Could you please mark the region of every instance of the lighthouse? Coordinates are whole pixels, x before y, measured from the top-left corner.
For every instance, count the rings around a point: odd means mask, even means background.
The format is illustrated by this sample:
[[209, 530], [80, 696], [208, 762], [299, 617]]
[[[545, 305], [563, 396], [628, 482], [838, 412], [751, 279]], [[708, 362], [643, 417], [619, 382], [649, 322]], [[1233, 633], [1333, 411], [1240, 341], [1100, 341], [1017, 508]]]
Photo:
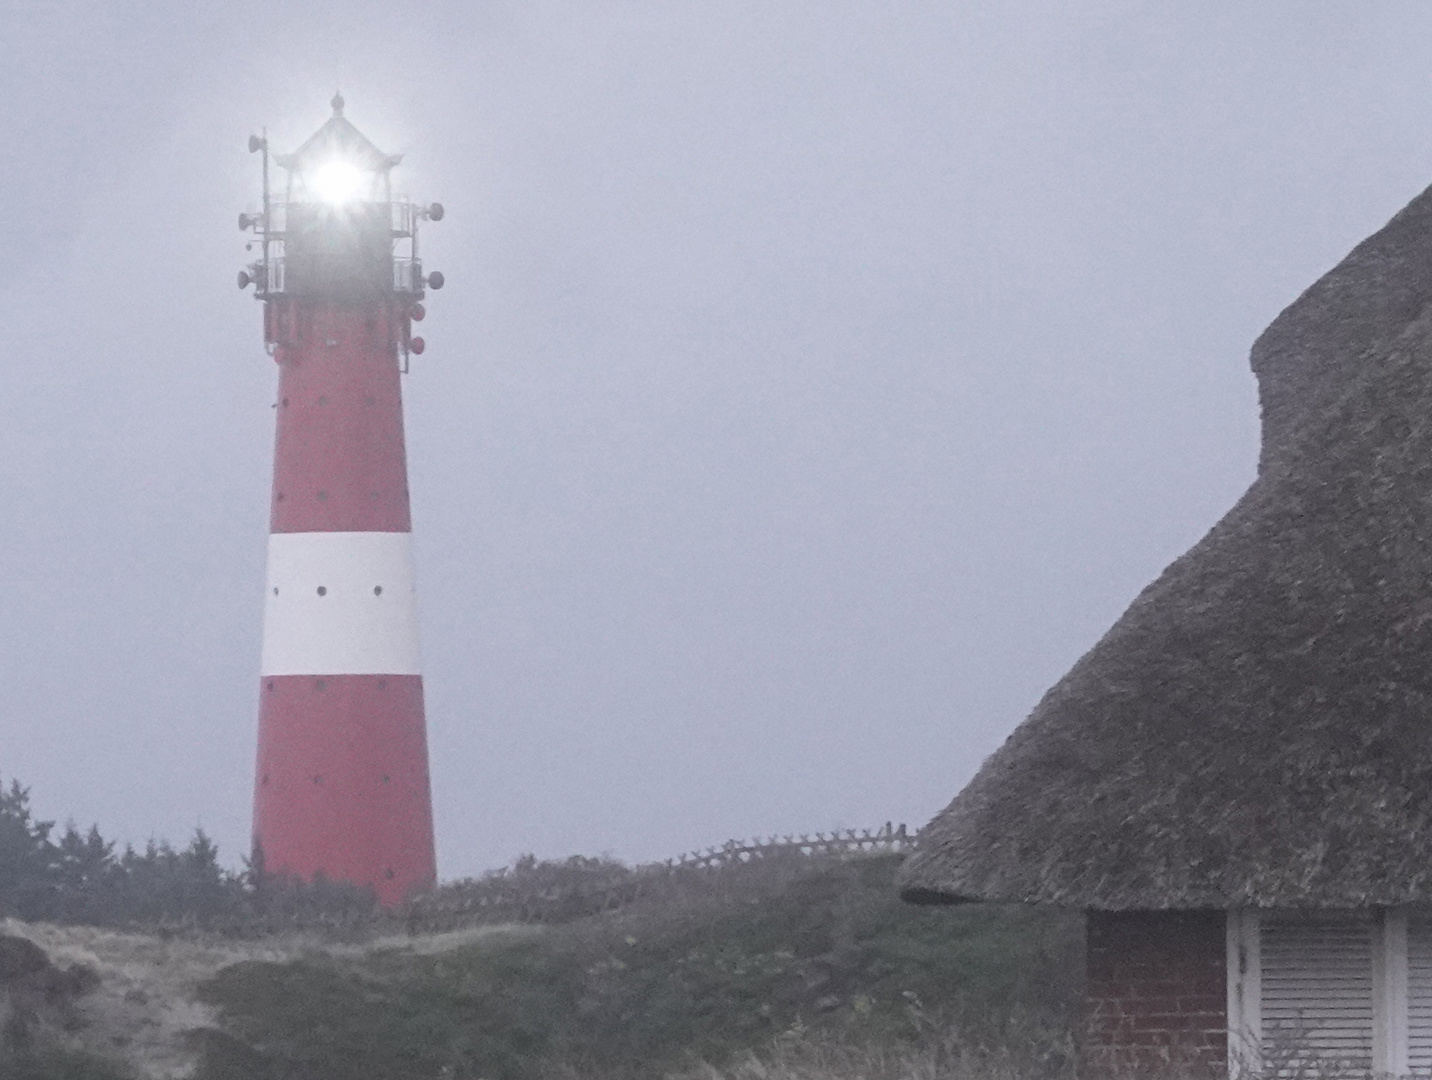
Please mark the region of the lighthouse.
[[251, 284], [263, 306], [264, 342], [277, 364], [276, 429], [265, 593], [253, 834], [255, 864], [266, 874], [349, 882], [370, 887], [387, 907], [435, 883], [435, 861], [400, 378], [424, 345], [411, 326], [424, 317], [424, 291], [442, 287], [441, 273], [424, 274], [418, 251], [419, 224], [442, 219], [442, 205], [419, 206], [393, 194], [390, 175], [401, 156], [383, 153], [345, 117], [342, 96], [334, 96], [332, 117], [296, 151], [271, 157], [283, 174], [272, 192], [267, 137], [250, 137], [249, 150], [263, 155], [262, 211], [239, 216], [257, 259], [238, 275], [241, 289]]

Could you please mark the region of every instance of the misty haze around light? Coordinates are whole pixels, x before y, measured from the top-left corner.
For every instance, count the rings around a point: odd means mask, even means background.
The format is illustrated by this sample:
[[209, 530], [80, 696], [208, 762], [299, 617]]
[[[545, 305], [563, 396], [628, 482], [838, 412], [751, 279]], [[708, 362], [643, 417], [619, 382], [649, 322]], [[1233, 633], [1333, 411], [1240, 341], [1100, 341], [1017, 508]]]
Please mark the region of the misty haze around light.
[[656, 859], [733, 837], [928, 820], [1143, 587], [1219, 518], [1255, 475], [1259, 409], [1246, 355], [1255, 335], [1302, 289], [1432, 180], [1432, 9], [1422, 4], [553, 3], [220, 5], [5, 4], [0, 199], [8, 385], [0, 400], [3, 734], [0, 773], [31, 785], [36, 811], [136, 842], [209, 830], [231, 863], [248, 850], [276, 371], [263, 351], [259, 307], [233, 283], [249, 255], [234, 220], [259, 202], [259, 170], [245, 140], [264, 126], [275, 149], [292, 149], [324, 120], [336, 88], [358, 128], [404, 158], [395, 187], [448, 210], [424, 235], [425, 263], [448, 279], [422, 328], [428, 347], [404, 383], [440, 874], [471, 874], [526, 853]]

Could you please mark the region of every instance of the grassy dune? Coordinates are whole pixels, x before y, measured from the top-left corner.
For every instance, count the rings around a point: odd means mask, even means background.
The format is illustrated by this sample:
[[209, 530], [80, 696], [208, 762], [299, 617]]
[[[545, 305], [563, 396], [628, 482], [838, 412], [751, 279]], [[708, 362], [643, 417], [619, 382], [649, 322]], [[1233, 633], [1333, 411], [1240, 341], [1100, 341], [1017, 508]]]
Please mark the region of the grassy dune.
[[791, 859], [692, 878], [628, 908], [552, 926], [482, 926], [436, 934], [391, 936], [393, 924], [343, 930], [350, 940], [325, 939], [312, 930], [242, 940], [201, 933], [159, 934], [7, 921], [0, 928], [0, 1080], [642, 1080], [671, 1077], [681, 1080], [1032, 1080], [1072, 1077], [1071, 1035], [1082, 976], [1082, 934], [1077, 916], [1019, 908], [915, 909], [895, 899], [893, 855], [842, 862]]
[[777, 1076], [966, 1076], [1016, 1066], [1024, 1076], [1069, 1074], [1069, 1033], [1082, 973], [1078, 918], [1018, 908], [918, 909], [899, 903], [892, 888], [897, 856], [845, 862], [748, 867], [721, 875], [719, 885], [562, 926], [490, 932], [473, 941], [416, 939], [319, 952], [288, 960], [247, 960], [225, 967], [197, 990], [215, 1021], [195, 1036], [200, 1080], [423, 1080], [524, 1080], [549, 1077], [647, 1078], [682, 1073], [753, 1080]]

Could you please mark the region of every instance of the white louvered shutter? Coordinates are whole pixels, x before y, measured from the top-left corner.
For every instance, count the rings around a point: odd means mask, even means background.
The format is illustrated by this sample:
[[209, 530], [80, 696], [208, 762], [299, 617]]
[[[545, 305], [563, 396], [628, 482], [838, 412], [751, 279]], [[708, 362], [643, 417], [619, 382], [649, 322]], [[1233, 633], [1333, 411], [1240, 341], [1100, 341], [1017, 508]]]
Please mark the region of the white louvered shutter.
[[1422, 1076], [1432, 1075], [1432, 915], [1414, 915], [1408, 921], [1408, 1066], [1411, 1073]]
[[1264, 1061], [1275, 1076], [1303, 1075], [1314, 1069], [1368, 1073], [1372, 1065], [1373, 1019], [1373, 920], [1367, 913], [1323, 913], [1311, 914], [1269, 914], [1263, 918], [1261, 938], [1261, 1018]]

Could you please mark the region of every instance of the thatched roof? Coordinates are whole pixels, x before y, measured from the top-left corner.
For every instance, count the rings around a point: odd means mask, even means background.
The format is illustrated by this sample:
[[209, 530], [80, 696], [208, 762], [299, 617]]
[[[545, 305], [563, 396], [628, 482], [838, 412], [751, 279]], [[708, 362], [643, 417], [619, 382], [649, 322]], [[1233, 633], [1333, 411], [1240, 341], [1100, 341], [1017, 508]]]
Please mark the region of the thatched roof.
[[1432, 307], [1432, 192], [1430, 188], [1287, 308], [1256, 342], [1251, 353], [1264, 415], [1259, 478], [1221, 522], [1142, 593], [1112, 628], [1045, 697], [953, 802], [928, 825], [902, 875], [907, 899], [1047, 902], [1100, 909], [1372, 905], [1432, 902]]

